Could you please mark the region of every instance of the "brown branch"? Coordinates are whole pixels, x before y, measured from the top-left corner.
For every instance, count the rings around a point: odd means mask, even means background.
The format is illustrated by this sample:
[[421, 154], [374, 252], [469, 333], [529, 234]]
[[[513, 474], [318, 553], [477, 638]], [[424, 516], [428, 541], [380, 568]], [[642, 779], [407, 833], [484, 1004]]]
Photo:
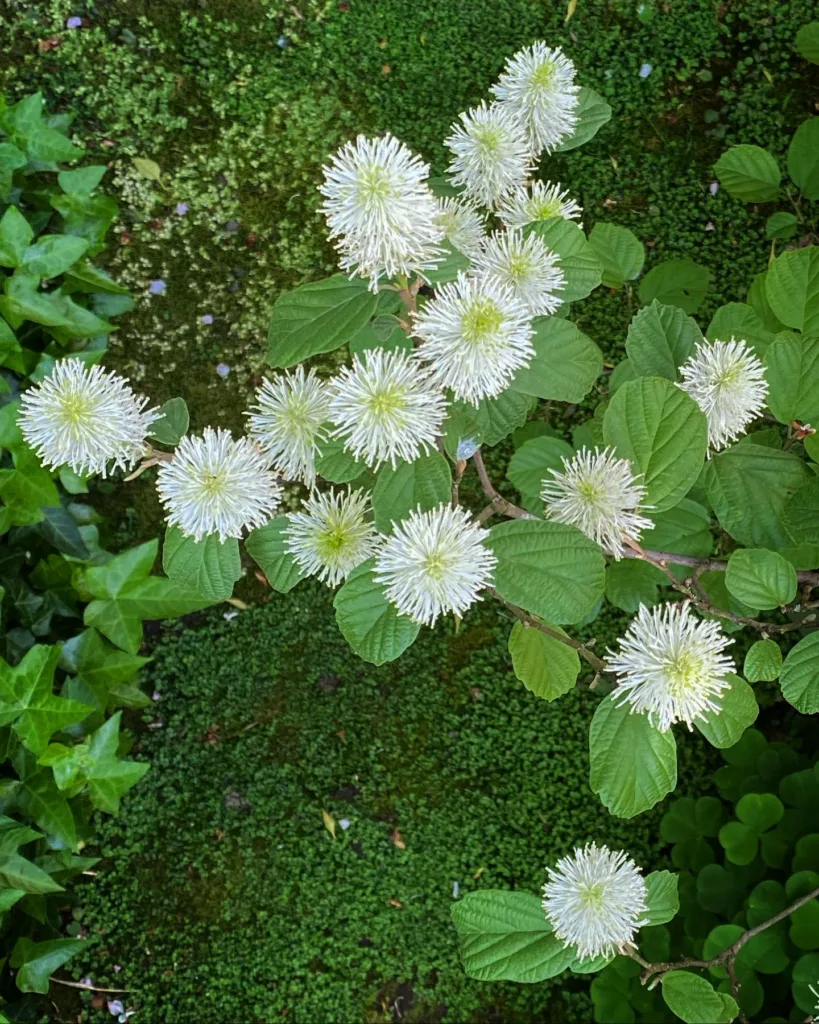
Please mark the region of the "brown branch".
[[[716, 558], [702, 558], [648, 549], [643, 549], [643, 553], [651, 560], [659, 560], [700, 570], [700, 572], [709, 571], [726, 571], [728, 561]], [[812, 588], [819, 587], [819, 571], [798, 571], [797, 575], [799, 582]], [[635, 558], [643, 557], [640, 553], [627, 549], [624, 553], [624, 557]]]
[[547, 635], [571, 647], [598, 672], [609, 672], [606, 663], [580, 642], [548, 626], [531, 616], [522, 609], [503, 598], [497, 591], [491, 588], [486, 588], [488, 594], [500, 602], [527, 628], [534, 628]]
[[131, 990], [112, 988], [102, 988], [80, 982], [76, 982], [65, 980], [50, 976], [49, 981], [69, 987], [81, 990], [103, 993], [120, 994], [126, 994]]
[[489, 477], [479, 448], [472, 456], [481, 484], [484, 493], [489, 499], [493, 513], [519, 519], [537, 519], [533, 515], [506, 499], [496, 490]]
[[467, 463], [465, 459], [458, 459], [456, 463], [455, 470], [453, 477], [451, 492], [451, 508], [456, 509], [459, 503], [459, 488]]
[[644, 969], [640, 982], [645, 986], [653, 977], [660, 976], [658, 980], [662, 981], [662, 975], [671, 971], [693, 967], [704, 969], [719, 966], [725, 966], [730, 976], [734, 961], [745, 944], [758, 935], [786, 918], [819, 896], [819, 886], [769, 919], [754, 927], [745, 931], [737, 940], [723, 951], [709, 960], [700, 960], [688, 957], [683, 957], [674, 962], [651, 963], [643, 959], [632, 945], [621, 946], [619, 952], [639, 963]]

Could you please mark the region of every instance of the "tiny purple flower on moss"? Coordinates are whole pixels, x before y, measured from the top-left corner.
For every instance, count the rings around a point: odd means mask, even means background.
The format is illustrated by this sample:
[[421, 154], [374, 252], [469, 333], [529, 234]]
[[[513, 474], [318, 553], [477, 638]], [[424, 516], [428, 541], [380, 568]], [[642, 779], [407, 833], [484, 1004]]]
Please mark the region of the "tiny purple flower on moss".
[[161, 295], [166, 291], [167, 285], [165, 281], [161, 279], [150, 281], [149, 289], [149, 293], [153, 295]]
[[645, 63], [640, 66], [639, 75], [642, 79], [646, 79], [651, 74], [652, 70], [652, 65], [648, 63]]
[[71, 29], [79, 29], [82, 25], [82, 18], [78, 16], [72, 16], [67, 19], [66, 24], [66, 28]]
[[175, 210], [176, 214], [180, 216], [185, 216], [188, 212], [189, 207], [187, 203], [181, 202], [176, 205]]
[[209, 325], [213, 323], [213, 316], [210, 314], [206, 314], [201, 317], [201, 322], [206, 325]]

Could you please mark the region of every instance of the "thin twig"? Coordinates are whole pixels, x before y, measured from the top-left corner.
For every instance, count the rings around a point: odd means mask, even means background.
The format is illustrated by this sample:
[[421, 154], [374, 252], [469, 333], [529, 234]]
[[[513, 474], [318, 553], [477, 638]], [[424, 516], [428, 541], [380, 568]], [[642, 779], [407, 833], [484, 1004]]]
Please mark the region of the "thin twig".
[[645, 985], [658, 975], [661, 982], [663, 975], [671, 971], [693, 967], [704, 969], [724, 965], [730, 971], [737, 956], [747, 942], [774, 925], [785, 919], [802, 907], [819, 896], [819, 886], [769, 919], [754, 927], [745, 931], [737, 940], [723, 951], [709, 960], [700, 960], [688, 957], [683, 957], [674, 962], [651, 963], [642, 958], [634, 947], [630, 945], [621, 946], [619, 952], [639, 963], [644, 969], [640, 982]]
[[[716, 558], [702, 558], [649, 549], [643, 549], [643, 554], [652, 560], [662, 560], [670, 563], [698, 569], [702, 572], [707, 571], [725, 571], [727, 567], [727, 561]], [[797, 577], [799, 582], [812, 588], [819, 587], [819, 571], [797, 571]], [[640, 558], [643, 556], [634, 551], [626, 550], [623, 557]]]
[[55, 983], [81, 990], [103, 993], [122, 994], [128, 993], [131, 990], [112, 988], [102, 988], [80, 982], [74, 982], [65, 980], [50, 976], [49, 980]]
[[458, 459], [456, 463], [451, 490], [451, 508], [456, 509], [459, 503], [459, 487], [468, 461], [463, 459]]
[[583, 658], [598, 672], [608, 672], [606, 663], [580, 642], [551, 628], [528, 614], [522, 609], [506, 600], [495, 590], [487, 587], [487, 593], [506, 607], [526, 628], [534, 628], [576, 650], [579, 656]]
[[537, 518], [506, 499], [496, 490], [489, 477], [479, 449], [472, 456], [484, 493], [489, 499], [494, 513], [512, 518], [523, 519], [533, 519]]

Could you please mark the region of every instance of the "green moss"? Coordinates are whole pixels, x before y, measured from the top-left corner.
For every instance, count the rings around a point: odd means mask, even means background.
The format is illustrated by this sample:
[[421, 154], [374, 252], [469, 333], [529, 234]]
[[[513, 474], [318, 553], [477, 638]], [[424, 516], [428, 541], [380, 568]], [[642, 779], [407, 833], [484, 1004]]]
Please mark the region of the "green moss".
[[[568, 978], [553, 986], [486, 985], [464, 978], [448, 913], [455, 881], [462, 893], [478, 887], [515, 887], [538, 891], [545, 864], [591, 837], [627, 849], [648, 868], [665, 865], [656, 837], [661, 808], [630, 822], [610, 818], [587, 787], [587, 725], [600, 696], [583, 688], [550, 705], [527, 692], [512, 674], [505, 644], [511, 622], [492, 605], [471, 612], [457, 635], [447, 626], [425, 633], [398, 663], [375, 669], [350, 653], [333, 624], [328, 590], [303, 584], [296, 591], [227, 620], [213, 612], [196, 629], [173, 627], [156, 648], [148, 683], [160, 692], [152, 728], [142, 731], [138, 755], [151, 761], [152, 771], [124, 803], [120, 819], [101, 821], [104, 867], [84, 892], [82, 921], [92, 941], [85, 959], [74, 964], [77, 976], [91, 972], [98, 984], [129, 988], [129, 1000], [151, 1024], [233, 1020], [274, 1021], [286, 1016], [303, 1021], [392, 1020], [396, 995], [411, 993], [416, 1020], [438, 1020], [446, 1003], [446, 1020], [588, 1020], [587, 981]], [[710, 756], [696, 736], [680, 736], [681, 792], [697, 792]], [[602, 646], [616, 624], [598, 620], [594, 627]], [[334, 841], [321, 821], [324, 810], [337, 822]]]

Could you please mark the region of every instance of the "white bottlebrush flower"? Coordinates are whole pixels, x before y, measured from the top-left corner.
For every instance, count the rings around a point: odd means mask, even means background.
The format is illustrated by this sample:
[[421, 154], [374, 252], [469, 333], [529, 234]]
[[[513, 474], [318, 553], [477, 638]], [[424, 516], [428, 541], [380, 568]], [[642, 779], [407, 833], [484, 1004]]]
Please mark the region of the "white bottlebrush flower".
[[551, 152], [573, 133], [578, 123], [578, 99], [579, 87], [574, 83], [575, 67], [571, 60], [559, 48], [550, 48], [540, 40], [518, 52], [507, 62], [497, 84], [491, 90], [501, 105], [514, 113], [524, 125], [532, 153], [537, 156], [545, 149]]
[[444, 143], [455, 155], [447, 171], [453, 184], [463, 186], [465, 198], [493, 208], [512, 192], [521, 187], [529, 175], [532, 167], [525, 131], [516, 116], [507, 109], [495, 103], [488, 107], [483, 102], [480, 106], [460, 115], [461, 124], [454, 124], [452, 133]]
[[438, 205], [427, 183], [429, 166], [392, 135], [371, 139], [359, 134], [354, 142], [348, 142], [332, 157], [330, 165], [324, 167], [324, 182], [319, 189], [326, 199], [321, 208], [327, 219], [331, 239], [338, 239], [336, 247], [341, 256], [340, 267], [346, 272], [369, 278], [372, 291], [377, 289], [379, 278], [406, 275], [434, 267], [441, 253], [442, 230], [438, 222]]
[[609, 651], [608, 670], [621, 676], [614, 694], [616, 700], [631, 704], [632, 713], [647, 714], [650, 723], [663, 732], [679, 721], [684, 721], [691, 730], [695, 719], [704, 717], [706, 711], [719, 713], [721, 707], [716, 699], [731, 683], [726, 677], [736, 669], [732, 660], [721, 652], [733, 642], [722, 631], [717, 621], [698, 619], [691, 613], [688, 602], [664, 604], [650, 609], [643, 605], [619, 642], [620, 652]]
[[184, 535], [200, 541], [208, 535], [218, 534], [222, 544], [229, 537], [240, 538], [244, 528], [251, 529], [265, 525], [274, 514], [283, 493], [263, 454], [250, 439], [244, 437], [234, 441], [229, 431], [207, 427], [202, 437], [186, 436], [181, 439], [170, 462], [161, 463], [158, 471], [157, 490], [167, 513], [168, 524], [179, 528]]
[[591, 843], [582, 848], [576, 848], [574, 854], [560, 859], [555, 868], [547, 868], [547, 882], [543, 888], [543, 907], [558, 939], [566, 946], [575, 947], [579, 959], [614, 955], [618, 947], [632, 942], [636, 931], [647, 922], [647, 887], [639, 869], [626, 853]]
[[525, 238], [519, 230], [508, 230], [493, 233], [486, 241], [480, 253], [474, 260], [476, 275], [492, 277], [510, 288], [515, 296], [521, 301], [532, 317], [552, 315], [562, 303], [560, 293], [565, 286], [565, 276], [559, 265], [559, 257], [546, 247], [542, 239], [534, 233]]
[[583, 210], [576, 201], [570, 198], [568, 189], [561, 191], [560, 183], [543, 182], [536, 180], [532, 182], [529, 190], [522, 188], [511, 194], [498, 209], [498, 217], [508, 228], [521, 228], [531, 223], [542, 222], [558, 217], [568, 220], [579, 219]]
[[337, 586], [356, 567], [376, 552], [379, 539], [374, 527], [367, 517], [369, 498], [364, 491], [338, 492], [331, 489], [328, 493], [314, 492], [305, 502], [301, 510], [288, 515], [289, 522], [285, 530], [287, 548], [304, 574], [317, 577], [331, 587]]
[[476, 405], [481, 399], [497, 395], [506, 388], [517, 370], [529, 364], [534, 354], [530, 313], [509, 287], [492, 278], [461, 275], [456, 281], [439, 287], [434, 298], [415, 317], [412, 333], [423, 340], [417, 355], [429, 364], [433, 378], [440, 386], [451, 388], [455, 396]]
[[700, 342], [696, 347], [694, 355], [680, 367], [682, 382], [677, 385], [689, 394], [707, 417], [710, 448], [717, 451], [724, 448], [734, 439], [744, 433], [747, 427], [763, 410], [768, 390], [763, 365], [744, 340], [737, 340], [732, 337], [730, 341]]
[[542, 484], [541, 497], [545, 504], [545, 518], [576, 527], [619, 560], [624, 550], [624, 539], [639, 541], [642, 530], [651, 530], [655, 524], [640, 513], [649, 507], [644, 505], [645, 489], [629, 460], [617, 458], [613, 448], [591, 451], [584, 448], [571, 458], [563, 458], [563, 471], [550, 469], [553, 479], [545, 479]]
[[43, 465], [52, 468], [67, 466], [81, 476], [99, 473], [105, 478], [111, 463], [120, 470], [130, 468], [142, 455], [151, 424], [162, 417], [157, 409], [146, 410], [148, 398], [136, 396], [125, 379], [112, 372], [107, 373], [98, 365], [87, 367], [83, 361], [71, 358], [58, 361], [47, 378], [22, 394], [18, 423], [25, 439], [38, 455]]
[[392, 534], [384, 543], [376, 557], [374, 580], [385, 585], [386, 598], [404, 615], [421, 624], [433, 625], [440, 615], [452, 612], [460, 615], [480, 598], [480, 591], [491, 584], [496, 557], [484, 543], [490, 534], [473, 522], [470, 513], [461, 507], [453, 508], [443, 504], [431, 511], [423, 512], [419, 509], [394, 526]]
[[468, 203], [457, 197], [446, 197], [438, 200], [439, 206], [438, 222], [447, 240], [456, 249], [471, 260], [480, 253], [485, 234], [485, 218], [481, 213]]
[[401, 350], [388, 351], [378, 348], [365, 351], [363, 360], [355, 355], [352, 367], [345, 367], [328, 384], [331, 396], [330, 419], [336, 427], [332, 436], [345, 439], [345, 449], [374, 469], [388, 460], [394, 467], [398, 458], [411, 462], [434, 447], [446, 412], [446, 401], [441, 391], [413, 355]]
[[319, 442], [325, 438], [322, 428], [329, 415], [329, 397], [325, 385], [317, 378], [313, 369], [306, 374], [303, 366], [298, 366], [292, 374], [285, 372], [271, 381], [265, 378], [262, 385], [256, 392], [257, 403], [249, 414], [249, 433], [262, 450], [267, 454], [274, 469], [288, 480], [299, 480], [312, 487], [316, 479], [315, 458]]

